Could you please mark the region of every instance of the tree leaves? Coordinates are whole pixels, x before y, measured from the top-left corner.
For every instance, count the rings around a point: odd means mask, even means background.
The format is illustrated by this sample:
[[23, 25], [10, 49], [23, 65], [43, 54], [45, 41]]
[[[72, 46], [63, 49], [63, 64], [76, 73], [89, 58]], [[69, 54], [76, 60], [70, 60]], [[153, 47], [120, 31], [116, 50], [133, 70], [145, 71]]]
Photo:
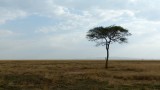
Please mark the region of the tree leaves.
[[[114, 42], [123, 43], [127, 43], [127, 39], [126, 37], [131, 35], [132, 34], [127, 31], [129, 30], [122, 28], [124, 27], [112, 25], [107, 27], [101, 27], [103, 26], [99, 27], [96, 27], [92, 29], [91, 29], [88, 31], [86, 36], [89, 41], [96, 41], [97, 45], [95, 46], [98, 46], [103, 45], [101, 46], [107, 45]], [[105, 41], [105, 42], [103, 41], [104, 39]]]

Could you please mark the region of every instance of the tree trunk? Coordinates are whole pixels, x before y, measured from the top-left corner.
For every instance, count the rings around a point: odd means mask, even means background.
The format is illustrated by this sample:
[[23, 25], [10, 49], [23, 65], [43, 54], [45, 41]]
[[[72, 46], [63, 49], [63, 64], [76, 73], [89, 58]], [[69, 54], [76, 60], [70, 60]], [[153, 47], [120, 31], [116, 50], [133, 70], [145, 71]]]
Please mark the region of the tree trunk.
[[107, 69], [108, 68], [108, 64], [109, 54], [109, 44], [107, 44], [106, 47], [107, 54], [105, 67]]

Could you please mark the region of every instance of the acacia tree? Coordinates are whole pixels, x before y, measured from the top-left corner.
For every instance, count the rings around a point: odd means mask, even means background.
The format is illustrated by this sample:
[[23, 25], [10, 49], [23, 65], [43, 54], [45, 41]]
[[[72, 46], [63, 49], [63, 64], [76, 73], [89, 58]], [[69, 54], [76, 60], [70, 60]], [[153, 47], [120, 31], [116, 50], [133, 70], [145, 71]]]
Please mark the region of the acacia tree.
[[128, 36], [132, 35], [128, 32], [128, 30], [120, 26], [119, 26], [111, 25], [113, 26], [104, 27], [100, 26], [102, 27], [96, 27], [92, 29], [91, 29], [88, 31], [86, 36], [89, 41], [94, 41], [96, 42], [96, 46], [101, 46], [99, 45], [106, 46], [107, 56], [105, 59], [106, 59], [105, 68], [108, 68], [109, 50], [110, 44], [116, 42], [121, 43], [119, 44], [123, 43], [127, 43], [127, 36]]

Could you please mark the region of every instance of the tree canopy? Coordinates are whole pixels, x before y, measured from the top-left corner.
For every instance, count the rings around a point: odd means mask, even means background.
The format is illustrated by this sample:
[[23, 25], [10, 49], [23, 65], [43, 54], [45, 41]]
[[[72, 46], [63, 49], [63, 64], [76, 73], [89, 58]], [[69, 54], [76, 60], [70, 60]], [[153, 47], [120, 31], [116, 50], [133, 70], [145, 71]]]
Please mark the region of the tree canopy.
[[127, 39], [126, 36], [130, 36], [131, 34], [127, 31], [129, 30], [122, 28], [124, 27], [119, 26], [111, 25], [113, 26], [105, 27], [101, 27], [103, 26], [92, 28], [94, 29], [90, 29], [87, 33], [87, 37], [89, 40], [90, 41], [94, 41], [98, 44], [96, 44], [97, 46], [101, 45], [103, 46], [107, 44], [113, 43], [114, 42], [123, 43], [127, 43]]
[[86, 36], [89, 41], [95, 41], [97, 43], [96, 46], [101, 46], [99, 45], [106, 46], [107, 55], [106, 60], [106, 68], [108, 68], [108, 64], [109, 52], [109, 48], [111, 43], [117, 42], [121, 44], [122, 43], [127, 43], [127, 36], [129, 36], [132, 34], [128, 32], [128, 30], [120, 26], [111, 25], [113, 26], [104, 27], [100, 26], [102, 27], [96, 27], [92, 29], [91, 29], [88, 31]]

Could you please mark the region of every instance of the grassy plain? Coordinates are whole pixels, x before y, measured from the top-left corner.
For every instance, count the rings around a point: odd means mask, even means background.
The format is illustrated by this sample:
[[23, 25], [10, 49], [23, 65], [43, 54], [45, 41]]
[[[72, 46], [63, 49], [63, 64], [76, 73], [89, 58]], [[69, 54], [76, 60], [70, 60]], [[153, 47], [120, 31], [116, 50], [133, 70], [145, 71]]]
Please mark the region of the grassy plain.
[[92, 61], [90, 60], [87, 61], [83, 60], [77, 60], [51, 61], [47, 60], [35, 61], [37, 60], [27, 61], [28, 60], [22, 61], [23, 60], [19, 61], [0, 61], [0, 90], [160, 90], [160, 61], [109, 61], [109, 68], [106, 70], [104, 66], [105, 61], [99, 60]]

